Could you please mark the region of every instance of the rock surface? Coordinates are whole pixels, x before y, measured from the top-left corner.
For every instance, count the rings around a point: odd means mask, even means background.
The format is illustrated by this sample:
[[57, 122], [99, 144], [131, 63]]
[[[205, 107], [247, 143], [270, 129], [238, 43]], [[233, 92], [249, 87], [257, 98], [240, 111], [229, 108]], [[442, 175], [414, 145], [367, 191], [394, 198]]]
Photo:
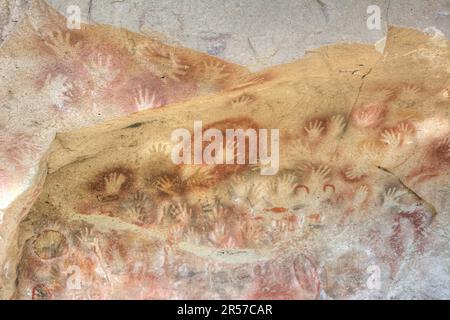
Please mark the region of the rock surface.
[[[341, 44], [320, 48], [298, 61], [251, 74], [246, 69], [197, 52], [164, 44], [157, 40], [110, 26], [84, 25], [81, 30], [66, 30], [64, 18], [40, 1], [34, 2], [26, 18], [0, 49], [1, 86], [0, 151], [0, 298], [47, 299], [267, 298], [286, 299], [383, 298], [450, 298], [449, 268], [450, 118], [450, 49], [448, 39], [402, 28], [390, 28], [383, 54], [370, 45]], [[261, 176], [261, 165], [176, 165], [170, 160], [172, 131], [181, 128], [192, 130], [194, 122], [201, 120], [205, 128], [230, 129], [280, 129], [280, 168], [275, 176]], [[226, 154], [239, 145], [227, 145], [218, 154]], [[82, 129], [76, 129], [116, 117], [120, 118]], [[77, 130], [59, 134], [53, 142], [56, 131]]]
[[[253, 75], [256, 80], [208, 97], [200, 97], [165, 108], [147, 111], [80, 130], [58, 135], [49, 154], [48, 167], [49, 173], [41, 194], [20, 229], [19, 238], [23, 248], [19, 264], [14, 298], [138, 299], [271, 298], [275, 299], [398, 298], [449, 298], [448, 195], [450, 161], [449, 88], [449, 40], [437, 37], [433, 38], [412, 30], [391, 27], [384, 55], [367, 45], [336, 45], [323, 48], [292, 64], [275, 67]], [[192, 130], [194, 121], [200, 121], [208, 128], [280, 129], [280, 168], [275, 176], [260, 175], [261, 165], [174, 165], [170, 157], [172, 131], [181, 127]]]
[[66, 19], [43, 1], [34, 1], [26, 15], [0, 48], [0, 258], [0, 267], [9, 269], [10, 265], [6, 258], [16, 236], [17, 226], [27, 211], [23, 198], [32, 192], [42, 171], [38, 166], [45, 165], [46, 152], [56, 132], [62, 132], [149, 108], [155, 108], [201, 95], [208, 95], [225, 89], [240, 82], [246, 82], [249, 75], [248, 69], [184, 48], [166, 45], [155, 39], [110, 26], [100, 25], [82, 25], [81, 30], [67, 30]]
[[[74, 5], [79, 7], [83, 22], [107, 24], [146, 34], [157, 33], [165, 38], [184, 46], [257, 70], [282, 63], [291, 62], [301, 57], [308, 51], [324, 45], [343, 42], [373, 44], [386, 36], [388, 25], [394, 25], [441, 33], [450, 37], [450, 2], [446, 0], [418, 1], [402, 0], [348, 0], [344, 2], [340, 0], [285, 0], [281, 3], [268, 0], [194, 0], [126, 0], [122, 1], [98, 0], [49, 0], [48, 3], [65, 15], [69, 16], [68, 9]], [[3, 24], [9, 24], [3, 33], [5, 38], [14, 25], [25, 12], [32, 0], [0, 0], [0, 8], [7, 8], [0, 16], [0, 32]], [[380, 11], [380, 27], [373, 29], [367, 27], [367, 20], [374, 12], [367, 9], [371, 6], [377, 6]]]

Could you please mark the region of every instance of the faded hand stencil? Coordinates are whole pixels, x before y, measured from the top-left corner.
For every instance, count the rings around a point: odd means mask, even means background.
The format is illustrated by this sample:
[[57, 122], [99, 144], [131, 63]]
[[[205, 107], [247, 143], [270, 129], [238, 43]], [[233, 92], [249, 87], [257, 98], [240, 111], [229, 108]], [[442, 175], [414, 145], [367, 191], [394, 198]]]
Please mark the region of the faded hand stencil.
[[[0, 79], [0, 205], [3, 220], [5, 215], [15, 216], [13, 220], [18, 221], [24, 217], [16, 217], [16, 213], [10, 212], [14, 201], [30, 187], [38, 164], [56, 133], [69, 130], [133, 112], [160, 107], [207, 93], [214, 93], [225, 89], [248, 75], [246, 69], [191, 50], [166, 45], [154, 39], [109, 26], [82, 24], [80, 30], [66, 28], [66, 19], [43, 1], [35, 0], [27, 14], [0, 49], [0, 73], [5, 76]], [[0, 235], [5, 227], [15, 229], [14, 225], [5, 226], [0, 222]], [[5, 248], [0, 248], [0, 262], [3, 260]]]
[[[26, 219], [20, 225], [19, 240], [24, 250], [10, 249], [9, 275], [2, 278], [4, 296], [28, 299], [163, 299], [246, 298], [257, 299], [418, 298], [450, 298], [448, 260], [450, 249], [445, 237], [449, 231], [448, 198], [450, 179], [449, 71], [443, 67], [448, 51], [448, 40], [431, 38], [411, 29], [390, 28], [384, 55], [365, 45], [337, 45], [318, 50], [302, 60], [254, 74], [210, 57], [163, 45], [134, 35], [126, 34], [105, 26], [86, 26], [79, 32], [52, 31], [39, 47], [52, 62], [30, 82], [50, 108], [62, 119], [87, 119], [73, 125], [67, 120], [65, 129], [91, 122], [97, 113], [111, 117], [184, 100], [161, 111], [147, 111], [92, 127], [58, 135], [49, 155], [49, 175], [42, 192]], [[193, 120], [202, 120], [208, 128], [280, 128], [280, 172], [275, 176], [261, 176], [256, 165], [174, 165], [170, 159], [170, 132], [177, 127], [191, 127]], [[15, 146], [9, 128], [2, 139], [9, 146], [2, 159], [19, 165], [30, 152], [38, 152], [41, 144], [26, 143]], [[368, 286], [370, 270], [379, 270], [378, 286]], [[15, 174], [5, 166], [0, 175], [6, 183]], [[206, 98], [188, 99], [199, 94], [212, 94]], [[437, 60], [429, 58], [436, 45]], [[25, 94], [20, 101], [30, 102]]]

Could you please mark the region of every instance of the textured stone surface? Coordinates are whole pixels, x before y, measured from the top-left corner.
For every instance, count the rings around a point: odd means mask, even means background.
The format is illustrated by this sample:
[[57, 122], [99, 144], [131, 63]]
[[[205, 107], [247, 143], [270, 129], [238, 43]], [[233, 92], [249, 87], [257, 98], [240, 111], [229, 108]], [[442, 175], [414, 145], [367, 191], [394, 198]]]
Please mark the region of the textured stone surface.
[[2, 0], [0, 3], [0, 44], [6, 39], [8, 35], [12, 33], [14, 29], [17, 24], [23, 17], [25, 15], [29, 5], [30, 1], [26, 0]]
[[[24, 246], [18, 270], [15, 298], [137, 299], [174, 298], [338, 299], [347, 298], [449, 298], [448, 242], [449, 222], [447, 194], [450, 176], [449, 71], [446, 67], [450, 57], [449, 40], [442, 38], [432, 38], [413, 30], [391, 28], [383, 56], [370, 45], [337, 45], [323, 48], [292, 64], [273, 68], [254, 75], [259, 81], [205, 98], [201, 97], [165, 108], [148, 111], [58, 136], [49, 155], [49, 174], [42, 193], [21, 228], [19, 240]], [[261, 176], [258, 166], [236, 165], [174, 165], [170, 159], [171, 133], [176, 128], [192, 128], [194, 120], [202, 120], [205, 128], [280, 128], [280, 170], [276, 176]], [[373, 270], [379, 270], [379, 288], [372, 288], [368, 282]]]
[[[11, 30], [28, 2], [2, 2], [1, 30], [4, 41], [1, 48], [0, 127], [0, 294], [2, 298], [229, 298], [341, 298], [362, 297], [385, 298], [449, 298], [448, 271], [449, 111], [449, 42], [435, 30], [446, 31], [448, 2], [434, 2], [425, 9], [437, 15], [413, 21], [416, 27], [437, 26], [429, 36], [413, 30], [394, 28], [389, 31], [384, 54], [369, 45], [337, 45], [316, 50], [303, 60], [253, 74], [243, 67], [167, 43], [180, 43], [257, 68], [301, 56], [311, 41], [312, 46], [335, 41], [337, 35], [371, 42], [383, 36], [384, 32], [355, 31], [359, 21], [365, 26], [365, 18], [346, 19], [351, 34], [316, 31], [329, 27], [346, 11], [330, 2], [300, 3], [292, 7], [277, 6], [263, 14], [257, 8], [273, 8], [263, 2], [253, 6], [257, 13], [248, 15], [250, 2], [236, 10], [237, 3], [202, 5], [188, 9], [187, 2], [168, 2], [162, 7], [150, 2], [80, 3], [86, 20], [121, 24], [151, 36], [144, 36], [110, 26], [83, 25], [82, 30], [66, 30], [64, 18], [40, 1], [34, 1], [31, 10], [11, 35]], [[282, 128], [282, 169], [276, 177], [263, 177], [247, 166], [213, 167], [173, 166], [168, 159], [170, 131], [199, 119], [223, 129], [228, 126]], [[57, 137], [50, 154], [46, 151], [56, 132], [74, 129], [144, 109], [172, 105]], [[272, 54], [273, 45], [262, 31], [261, 18], [287, 46]], [[381, 269], [381, 289], [372, 291], [366, 286], [367, 270]], [[408, 3], [387, 4], [396, 19], [411, 24], [403, 11]], [[283, 10], [304, 15], [316, 25], [291, 20]], [[47, 155], [50, 172], [41, 195], [19, 230], [18, 226], [41, 191], [47, 172]], [[238, 18], [242, 8], [247, 16], [231, 23], [224, 12]], [[216, 21], [214, 32], [205, 34], [203, 28], [210, 30], [209, 21]], [[351, 10], [366, 9], [363, 1]], [[56, 7], [64, 10], [66, 3], [57, 2]], [[289, 30], [301, 30], [294, 37]]]
[[67, 30], [65, 18], [42, 1], [35, 1], [26, 16], [0, 49], [0, 146], [0, 265], [7, 269], [11, 268], [7, 257], [16, 246], [17, 226], [29, 209], [30, 195], [42, 176], [41, 166], [45, 166], [45, 155], [55, 133], [70, 130], [137, 111], [161, 106], [201, 95], [208, 95], [248, 80], [249, 71], [245, 68], [184, 48], [165, 45], [155, 39], [110, 26], [83, 25], [81, 30]]
[[[434, 28], [450, 37], [450, 4], [449, 0], [417, 1], [410, 0], [384, 1], [359, 0], [355, 1], [325, 0], [316, 1], [302, 0], [285, 0], [281, 2], [254, 0], [241, 1], [237, 0], [226, 1], [216, 0], [169, 0], [159, 1], [135, 0], [117, 1], [95, 0], [51, 0], [48, 2], [64, 14], [70, 5], [79, 5], [84, 21], [116, 25], [133, 31], [153, 34], [157, 31], [165, 38], [180, 44], [248, 67], [255, 70], [272, 65], [289, 62], [303, 56], [305, 51], [325, 45], [340, 42], [353, 42], [374, 43], [385, 36], [388, 24], [410, 27], [433, 32]], [[366, 25], [368, 5], [378, 5], [381, 10], [381, 30], [369, 30]], [[22, 7], [31, 1], [25, 0], [2, 0], [5, 6], [15, 8], [16, 16], [24, 13]]]

